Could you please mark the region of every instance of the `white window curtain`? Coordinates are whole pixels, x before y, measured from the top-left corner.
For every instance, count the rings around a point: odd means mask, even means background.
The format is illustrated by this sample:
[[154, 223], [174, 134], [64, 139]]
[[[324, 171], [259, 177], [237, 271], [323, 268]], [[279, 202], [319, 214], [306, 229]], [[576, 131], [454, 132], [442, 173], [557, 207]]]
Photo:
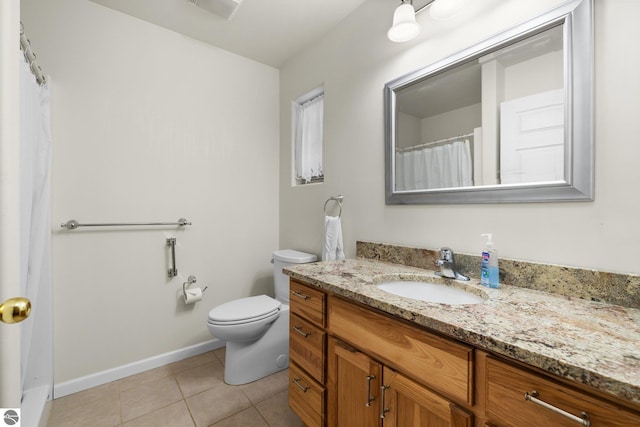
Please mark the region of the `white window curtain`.
[[297, 178], [306, 183], [310, 182], [312, 178], [323, 177], [322, 159], [323, 127], [323, 95], [319, 95], [311, 100], [302, 104], [296, 104], [295, 137], [295, 170]]
[[419, 149], [396, 153], [396, 191], [402, 191], [473, 186], [472, 162], [469, 139], [440, 146]]

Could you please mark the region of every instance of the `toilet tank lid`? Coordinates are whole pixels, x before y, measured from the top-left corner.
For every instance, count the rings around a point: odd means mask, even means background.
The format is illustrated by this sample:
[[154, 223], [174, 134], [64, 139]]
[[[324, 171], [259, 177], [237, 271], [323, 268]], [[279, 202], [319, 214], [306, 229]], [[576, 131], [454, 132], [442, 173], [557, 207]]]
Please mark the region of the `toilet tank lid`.
[[316, 255], [288, 249], [280, 250], [273, 252], [273, 259], [279, 261], [297, 264], [313, 262], [317, 261], [317, 257]]

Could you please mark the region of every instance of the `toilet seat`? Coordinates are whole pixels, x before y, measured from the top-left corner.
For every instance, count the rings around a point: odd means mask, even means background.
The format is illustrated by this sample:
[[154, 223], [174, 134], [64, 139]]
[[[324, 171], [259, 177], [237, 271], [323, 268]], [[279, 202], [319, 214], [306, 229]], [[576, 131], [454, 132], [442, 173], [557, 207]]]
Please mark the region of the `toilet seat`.
[[266, 295], [261, 295], [257, 296], [242, 298], [228, 302], [216, 307], [209, 312], [208, 319], [208, 323], [220, 325], [236, 325], [255, 322], [272, 317], [277, 317], [281, 306], [280, 302]]

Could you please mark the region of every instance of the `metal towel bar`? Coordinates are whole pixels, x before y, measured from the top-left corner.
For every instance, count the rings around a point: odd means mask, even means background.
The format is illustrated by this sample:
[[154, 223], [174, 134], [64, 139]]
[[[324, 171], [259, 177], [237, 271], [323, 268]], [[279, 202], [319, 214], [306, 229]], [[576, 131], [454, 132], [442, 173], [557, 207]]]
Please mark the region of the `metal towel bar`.
[[75, 229], [79, 227], [90, 227], [113, 226], [117, 227], [122, 226], [165, 226], [176, 225], [181, 226], [192, 225], [192, 223], [187, 221], [185, 218], [181, 218], [176, 222], [158, 222], [136, 223], [100, 223], [82, 224], [77, 221], [73, 219], [61, 224], [61, 228], [66, 228], [71, 230]]

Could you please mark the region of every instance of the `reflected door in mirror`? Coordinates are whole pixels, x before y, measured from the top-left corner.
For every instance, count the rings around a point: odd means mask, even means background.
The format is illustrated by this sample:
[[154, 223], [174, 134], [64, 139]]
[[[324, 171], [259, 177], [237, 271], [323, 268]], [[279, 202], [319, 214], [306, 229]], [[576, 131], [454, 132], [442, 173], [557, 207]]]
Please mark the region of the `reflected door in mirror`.
[[562, 181], [564, 177], [564, 94], [562, 90], [554, 90], [501, 103], [500, 183], [505, 184]]

